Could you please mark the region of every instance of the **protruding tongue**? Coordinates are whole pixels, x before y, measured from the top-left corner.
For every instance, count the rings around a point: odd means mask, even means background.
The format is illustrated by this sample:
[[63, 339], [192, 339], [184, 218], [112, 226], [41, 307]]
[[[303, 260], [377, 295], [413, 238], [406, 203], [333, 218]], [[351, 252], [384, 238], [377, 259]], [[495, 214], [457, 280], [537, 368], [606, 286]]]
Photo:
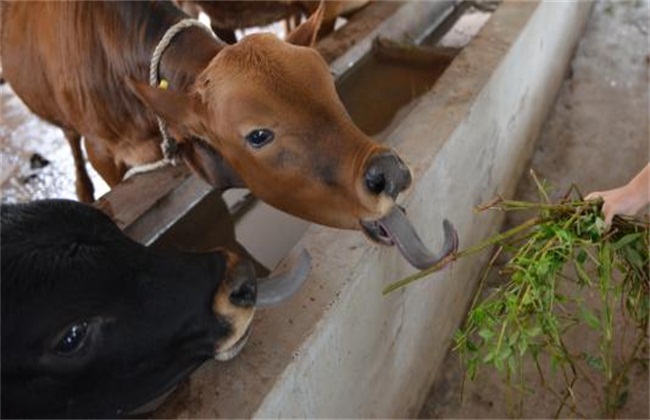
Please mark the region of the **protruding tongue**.
[[423, 243], [403, 211], [399, 206], [394, 206], [388, 214], [376, 221], [385, 231], [391, 239], [398, 247], [403, 256], [415, 267], [422, 270], [430, 267], [440, 262], [451, 254], [456, 252], [458, 247], [458, 238], [456, 230], [446, 218], [443, 222], [444, 235], [445, 237], [442, 252], [437, 255], [430, 252]]
[[288, 262], [285, 269], [281, 271], [273, 271], [269, 277], [258, 279], [256, 308], [262, 308], [276, 306], [287, 300], [300, 289], [308, 277], [311, 266], [311, 258], [309, 254], [306, 250], [302, 250], [298, 255]]

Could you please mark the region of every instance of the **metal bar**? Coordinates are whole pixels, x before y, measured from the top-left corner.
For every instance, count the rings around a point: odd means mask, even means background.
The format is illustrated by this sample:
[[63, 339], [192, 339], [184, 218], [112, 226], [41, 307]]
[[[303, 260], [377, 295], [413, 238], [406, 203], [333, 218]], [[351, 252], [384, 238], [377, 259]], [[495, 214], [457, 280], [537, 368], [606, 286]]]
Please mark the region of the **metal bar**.
[[392, 39], [396, 41], [417, 44], [438, 26], [453, 10], [458, 3], [458, 0], [447, 0], [432, 2], [411, 2], [398, 9], [393, 16], [383, 22], [344, 54], [331, 62], [330, 67], [336, 81], [361, 62], [363, 58], [370, 53], [374, 39], [379, 36]]

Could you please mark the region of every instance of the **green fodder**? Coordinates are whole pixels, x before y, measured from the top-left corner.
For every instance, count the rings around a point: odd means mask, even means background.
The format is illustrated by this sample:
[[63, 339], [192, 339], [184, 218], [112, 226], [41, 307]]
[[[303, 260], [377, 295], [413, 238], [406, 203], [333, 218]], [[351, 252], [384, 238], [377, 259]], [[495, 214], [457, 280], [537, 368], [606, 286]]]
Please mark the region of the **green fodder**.
[[[545, 188], [535, 179], [539, 189], [540, 202], [524, 202], [498, 198], [477, 210], [522, 211], [535, 212], [534, 217], [507, 231], [490, 238], [478, 245], [458, 252], [449, 258], [454, 260], [483, 251], [495, 245], [496, 251], [479, 283], [479, 287], [464, 324], [456, 333], [454, 350], [460, 353], [468, 378], [474, 379], [480, 366], [495, 368], [503, 374], [507, 382], [519, 391], [531, 388], [523, 382], [522, 368], [525, 358], [532, 358], [537, 367], [541, 383], [559, 402], [556, 417], [567, 407], [575, 415], [581, 415], [572, 387], [580, 376], [590, 381], [583, 369], [584, 362], [604, 379], [605, 386], [600, 397], [602, 414], [612, 419], [627, 397], [626, 378], [631, 365], [643, 354], [647, 355], [650, 276], [649, 271], [650, 225], [649, 221], [615, 216], [610, 229], [605, 228], [600, 209], [602, 204], [600, 200], [586, 202], [574, 187], [559, 203], [551, 203]], [[619, 303], [624, 314], [637, 327], [634, 347], [622, 361], [615, 361], [614, 345], [617, 341], [613, 314]], [[586, 324], [599, 335], [598, 348], [576, 350], [566, 345], [565, 334], [577, 324]], [[565, 379], [563, 389], [558, 391], [547, 385], [539, 361], [541, 356], [547, 357], [554, 369], [562, 374]], [[487, 272], [494, 270], [498, 255], [507, 259], [498, 271], [505, 281], [486, 296], [482, 295]], [[437, 271], [447, 261], [389, 285], [385, 290], [386, 294]], [[588, 308], [582, 297], [587, 289], [596, 291], [600, 298], [598, 309]], [[600, 392], [601, 388], [591, 383], [593, 390]]]

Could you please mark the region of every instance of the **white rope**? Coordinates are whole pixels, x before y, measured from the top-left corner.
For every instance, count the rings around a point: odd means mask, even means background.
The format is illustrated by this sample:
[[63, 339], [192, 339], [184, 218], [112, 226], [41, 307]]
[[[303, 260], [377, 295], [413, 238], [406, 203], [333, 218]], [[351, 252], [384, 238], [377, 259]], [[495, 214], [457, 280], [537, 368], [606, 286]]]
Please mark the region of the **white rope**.
[[[158, 87], [160, 82], [159, 73], [160, 62], [162, 55], [176, 35], [185, 29], [191, 27], [198, 27], [204, 30], [216, 39], [216, 37], [210, 28], [198, 20], [194, 19], [186, 18], [171, 26], [165, 33], [154, 50], [150, 63], [150, 67], [149, 82], [151, 87]], [[123, 180], [127, 180], [134, 175], [149, 172], [171, 164], [174, 165], [177, 163], [176, 155], [178, 151], [178, 146], [176, 142], [169, 134], [166, 123], [160, 117], [156, 116], [158, 125], [162, 138], [161, 148], [163, 154], [163, 158], [156, 162], [131, 167], [124, 175]]]

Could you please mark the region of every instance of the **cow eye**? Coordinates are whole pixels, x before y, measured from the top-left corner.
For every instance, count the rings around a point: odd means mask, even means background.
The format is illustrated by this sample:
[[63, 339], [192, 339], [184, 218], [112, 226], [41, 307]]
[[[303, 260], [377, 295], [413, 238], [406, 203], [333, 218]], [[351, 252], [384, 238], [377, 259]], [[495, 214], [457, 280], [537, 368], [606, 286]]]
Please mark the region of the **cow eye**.
[[255, 148], [259, 148], [270, 142], [274, 139], [274, 132], [268, 129], [255, 129], [246, 135], [245, 138], [248, 143]]
[[88, 322], [83, 322], [71, 326], [64, 334], [58, 342], [56, 346], [56, 350], [59, 354], [66, 355], [72, 354], [82, 348], [86, 340], [88, 333]]

